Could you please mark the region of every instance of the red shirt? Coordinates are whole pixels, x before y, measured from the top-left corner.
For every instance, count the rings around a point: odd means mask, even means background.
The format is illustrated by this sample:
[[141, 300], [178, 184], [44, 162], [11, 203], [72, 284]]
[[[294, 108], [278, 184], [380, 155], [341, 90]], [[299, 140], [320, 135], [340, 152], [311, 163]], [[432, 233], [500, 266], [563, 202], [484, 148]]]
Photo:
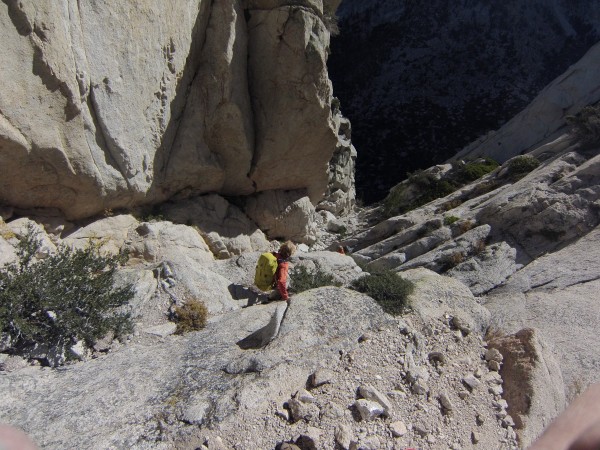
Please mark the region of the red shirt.
[[287, 280], [288, 276], [289, 264], [287, 260], [281, 258], [279, 253], [274, 252], [273, 254], [277, 257], [278, 265], [275, 275], [275, 286], [279, 292], [283, 300], [289, 300], [289, 295], [287, 289]]

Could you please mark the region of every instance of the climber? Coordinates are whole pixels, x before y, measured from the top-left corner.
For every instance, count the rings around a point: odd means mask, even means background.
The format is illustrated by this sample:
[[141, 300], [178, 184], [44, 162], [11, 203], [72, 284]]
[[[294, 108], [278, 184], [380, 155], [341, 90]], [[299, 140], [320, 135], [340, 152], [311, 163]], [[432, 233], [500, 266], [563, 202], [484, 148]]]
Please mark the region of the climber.
[[296, 247], [291, 241], [287, 241], [280, 246], [278, 252], [263, 253], [260, 257], [256, 267], [255, 280], [256, 287], [262, 291], [261, 296], [263, 302], [268, 302], [276, 300], [284, 300], [289, 304], [289, 294], [287, 288], [288, 283], [289, 259], [295, 252]]

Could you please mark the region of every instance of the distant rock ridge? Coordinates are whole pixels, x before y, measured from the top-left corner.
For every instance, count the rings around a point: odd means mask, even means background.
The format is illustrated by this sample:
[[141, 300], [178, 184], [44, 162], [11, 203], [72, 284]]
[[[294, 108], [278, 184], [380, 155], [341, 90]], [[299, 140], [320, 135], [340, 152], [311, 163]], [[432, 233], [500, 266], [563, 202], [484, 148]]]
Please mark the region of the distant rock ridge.
[[342, 117], [332, 111], [332, 90], [326, 67], [330, 34], [324, 22], [324, 14], [331, 14], [340, 1], [264, 1], [194, 0], [172, 4], [157, 0], [129, 1], [113, 3], [67, 0], [47, 3], [6, 1], [0, 6], [0, 28], [3, 36], [0, 105], [0, 159], [4, 173], [0, 182], [0, 203], [19, 208], [45, 207], [59, 209], [69, 220], [88, 217], [104, 210], [159, 203], [172, 197], [214, 193], [230, 196], [247, 196], [261, 192], [291, 190], [302, 192], [314, 205], [328, 195], [328, 209], [347, 210], [354, 202], [353, 175], [341, 180], [334, 172], [353, 172], [353, 157], [339, 158], [339, 153], [352, 145], [339, 138]]
[[511, 0], [500, 2], [440, 1], [414, 2], [402, 0], [382, 0], [375, 2], [359, 0], [344, 0], [338, 10], [340, 34], [332, 40], [332, 55], [328, 63], [336, 97], [340, 98], [344, 112], [352, 120], [355, 130], [354, 143], [359, 149], [357, 180], [359, 195], [367, 204], [380, 199], [409, 172], [429, 167], [450, 157], [472, 141], [505, 123], [526, 107], [545, 86], [564, 72], [600, 40], [600, 13], [594, 0]]

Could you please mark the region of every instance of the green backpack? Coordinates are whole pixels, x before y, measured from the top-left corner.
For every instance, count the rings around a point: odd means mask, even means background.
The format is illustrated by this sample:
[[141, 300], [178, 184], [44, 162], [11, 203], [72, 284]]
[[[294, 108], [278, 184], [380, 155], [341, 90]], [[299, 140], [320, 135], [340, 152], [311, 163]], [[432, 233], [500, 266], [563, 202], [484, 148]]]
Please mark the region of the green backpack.
[[254, 282], [257, 287], [263, 291], [271, 290], [278, 264], [276, 256], [269, 252], [261, 254], [258, 260], [256, 268]]

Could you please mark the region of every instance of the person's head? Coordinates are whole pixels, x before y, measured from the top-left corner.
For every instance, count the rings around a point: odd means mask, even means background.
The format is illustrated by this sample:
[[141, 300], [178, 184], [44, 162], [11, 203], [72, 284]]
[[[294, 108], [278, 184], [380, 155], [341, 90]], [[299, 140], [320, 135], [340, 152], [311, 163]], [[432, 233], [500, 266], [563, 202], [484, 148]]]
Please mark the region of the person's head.
[[295, 252], [296, 251], [296, 247], [294, 243], [290, 241], [286, 241], [281, 245], [279, 249], [279, 253], [281, 257], [285, 259], [291, 257]]

